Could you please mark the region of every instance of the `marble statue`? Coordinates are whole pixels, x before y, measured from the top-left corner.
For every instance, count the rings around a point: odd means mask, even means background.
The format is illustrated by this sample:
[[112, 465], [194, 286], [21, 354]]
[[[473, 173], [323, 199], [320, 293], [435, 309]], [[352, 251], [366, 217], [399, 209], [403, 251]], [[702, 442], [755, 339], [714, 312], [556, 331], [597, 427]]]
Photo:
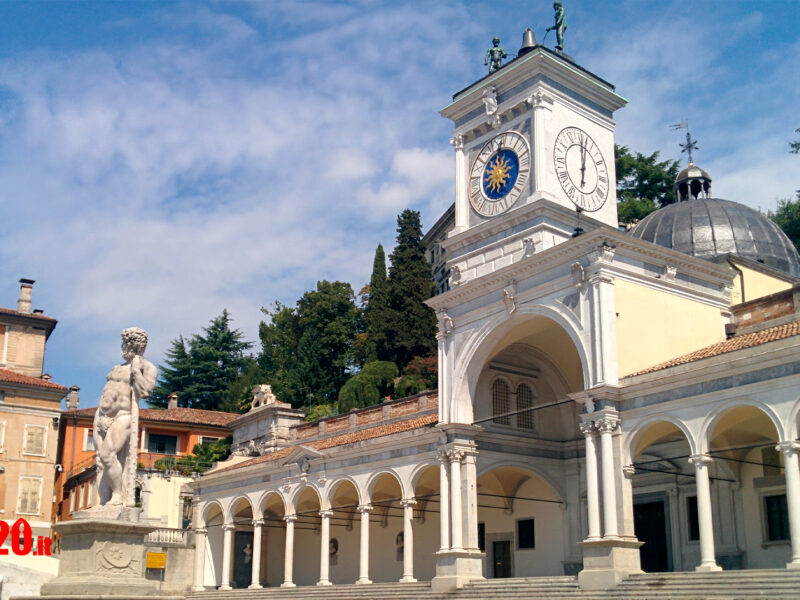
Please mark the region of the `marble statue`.
[[145, 331], [138, 328], [127, 328], [122, 331], [122, 355], [124, 362], [113, 367], [107, 376], [107, 381], [102, 391], [99, 405], [94, 417], [94, 436], [98, 471], [100, 506], [104, 505], [134, 507], [134, 483], [138, 454], [137, 442], [139, 401], [149, 396], [155, 386], [157, 375], [157, 368], [143, 357], [148, 339]]

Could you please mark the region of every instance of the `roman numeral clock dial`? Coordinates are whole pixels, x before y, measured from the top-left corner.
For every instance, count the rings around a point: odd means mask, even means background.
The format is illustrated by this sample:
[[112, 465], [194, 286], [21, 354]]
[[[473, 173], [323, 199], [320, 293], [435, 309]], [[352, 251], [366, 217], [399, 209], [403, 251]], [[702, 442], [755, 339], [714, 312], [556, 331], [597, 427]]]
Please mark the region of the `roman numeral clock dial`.
[[513, 131], [498, 134], [484, 145], [475, 159], [469, 176], [469, 197], [474, 210], [484, 216], [490, 217], [498, 215], [512, 207], [524, 190], [529, 178], [531, 157], [528, 145], [523, 136]]
[[570, 200], [579, 208], [588, 212], [598, 211], [603, 206], [608, 196], [609, 184], [609, 176], [605, 161], [595, 142], [587, 133], [576, 127], [567, 127], [560, 132], [556, 138], [554, 149], [555, 170], [562, 188]]

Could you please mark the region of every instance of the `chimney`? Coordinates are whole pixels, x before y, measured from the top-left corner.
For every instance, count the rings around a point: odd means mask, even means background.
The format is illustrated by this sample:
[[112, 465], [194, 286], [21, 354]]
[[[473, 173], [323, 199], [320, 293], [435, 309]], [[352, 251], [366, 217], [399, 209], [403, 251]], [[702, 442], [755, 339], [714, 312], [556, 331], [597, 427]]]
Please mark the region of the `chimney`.
[[169, 409], [173, 409], [178, 407], [178, 395], [175, 393], [171, 393], [168, 397], [168, 403], [167, 408]]
[[69, 388], [69, 393], [66, 400], [66, 406], [67, 410], [74, 410], [78, 409], [79, 399], [79, 395], [80, 387], [74, 385]]
[[34, 282], [34, 280], [23, 278], [19, 280], [20, 286], [20, 295], [19, 295], [17, 311], [21, 313], [31, 314], [31, 305], [32, 289]]

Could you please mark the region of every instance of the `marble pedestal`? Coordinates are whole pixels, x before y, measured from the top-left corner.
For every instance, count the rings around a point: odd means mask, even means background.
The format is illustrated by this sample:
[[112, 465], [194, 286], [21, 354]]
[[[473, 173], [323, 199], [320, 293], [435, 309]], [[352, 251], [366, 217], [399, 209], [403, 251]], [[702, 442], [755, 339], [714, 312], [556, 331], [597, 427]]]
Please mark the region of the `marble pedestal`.
[[119, 515], [118, 520], [106, 518], [110, 515], [98, 513], [98, 517], [89, 511], [84, 511], [79, 518], [53, 525], [53, 530], [61, 536], [61, 553], [58, 577], [41, 586], [41, 596], [73, 596], [77, 597], [100, 596], [141, 596], [158, 594], [158, 583], [145, 579], [145, 555], [144, 538], [157, 527], [133, 522], [139, 515]]
[[581, 589], [594, 590], [601, 590], [613, 588], [626, 578], [632, 574], [641, 573], [639, 548], [644, 544], [633, 538], [602, 538], [595, 540], [587, 540], [580, 543], [583, 550], [583, 569], [578, 575], [578, 582]]
[[478, 550], [463, 550], [456, 550], [440, 551], [436, 553], [436, 573], [431, 582], [432, 591], [444, 593], [454, 591], [463, 587], [466, 583], [484, 578], [482, 572], [482, 565], [484, 554]]

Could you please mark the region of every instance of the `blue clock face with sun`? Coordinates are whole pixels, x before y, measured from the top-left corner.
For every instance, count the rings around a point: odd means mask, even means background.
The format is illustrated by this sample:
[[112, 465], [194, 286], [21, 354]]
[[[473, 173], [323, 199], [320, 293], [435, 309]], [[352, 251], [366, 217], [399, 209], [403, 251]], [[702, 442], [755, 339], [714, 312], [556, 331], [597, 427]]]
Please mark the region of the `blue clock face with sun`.
[[508, 210], [517, 200], [525, 189], [529, 177], [530, 163], [530, 153], [528, 145], [523, 136], [510, 130], [498, 135], [485, 144], [474, 161], [470, 175], [469, 188], [470, 201], [475, 211], [484, 216], [496, 216]]

